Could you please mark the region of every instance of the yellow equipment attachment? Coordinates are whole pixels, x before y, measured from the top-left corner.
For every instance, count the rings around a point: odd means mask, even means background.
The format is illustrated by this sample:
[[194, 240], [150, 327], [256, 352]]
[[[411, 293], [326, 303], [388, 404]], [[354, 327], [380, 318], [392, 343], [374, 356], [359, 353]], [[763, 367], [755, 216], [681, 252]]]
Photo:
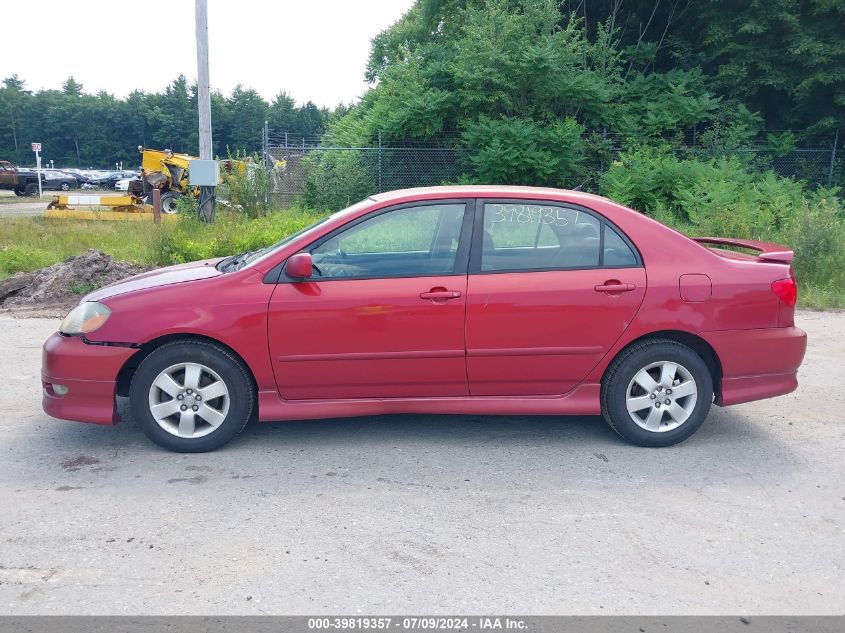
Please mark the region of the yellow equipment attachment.
[[[98, 220], [144, 220], [153, 221], [152, 207], [144, 204], [142, 199], [131, 194], [117, 195], [63, 195], [54, 196], [43, 216], [47, 218]], [[177, 215], [161, 213], [161, 217], [166, 220], [175, 219]], [[83, 210], [79, 207], [89, 207]]]

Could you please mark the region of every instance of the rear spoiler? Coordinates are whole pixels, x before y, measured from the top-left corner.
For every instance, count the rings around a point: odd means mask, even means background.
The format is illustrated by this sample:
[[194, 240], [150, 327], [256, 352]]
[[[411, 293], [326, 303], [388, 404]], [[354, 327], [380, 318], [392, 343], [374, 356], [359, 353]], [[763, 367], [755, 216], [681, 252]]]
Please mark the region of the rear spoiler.
[[694, 241], [703, 245], [709, 244], [718, 245], [731, 246], [753, 250], [758, 252], [757, 258], [762, 261], [766, 261], [788, 263], [792, 263], [794, 256], [794, 252], [783, 245], [752, 240], [746, 240], [730, 238], [710, 237], [693, 237]]

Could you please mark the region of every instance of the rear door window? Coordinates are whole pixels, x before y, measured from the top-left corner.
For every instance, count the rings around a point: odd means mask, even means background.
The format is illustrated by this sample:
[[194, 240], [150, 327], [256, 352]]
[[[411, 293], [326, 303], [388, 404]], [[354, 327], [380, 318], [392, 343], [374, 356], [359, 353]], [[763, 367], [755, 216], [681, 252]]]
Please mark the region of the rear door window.
[[577, 209], [552, 205], [524, 203], [485, 203], [483, 209], [483, 231], [480, 267], [482, 271], [511, 271], [546, 270], [599, 267], [601, 258], [601, 235], [602, 223], [593, 215]]

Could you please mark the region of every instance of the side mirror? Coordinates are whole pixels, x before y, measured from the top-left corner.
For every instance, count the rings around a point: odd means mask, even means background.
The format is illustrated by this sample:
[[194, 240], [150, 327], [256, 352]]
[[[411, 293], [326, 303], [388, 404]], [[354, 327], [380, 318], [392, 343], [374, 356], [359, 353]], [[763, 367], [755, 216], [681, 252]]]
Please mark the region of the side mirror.
[[311, 277], [313, 273], [312, 257], [310, 253], [305, 252], [301, 252], [293, 255], [288, 259], [285, 268], [285, 272], [288, 277], [301, 280]]

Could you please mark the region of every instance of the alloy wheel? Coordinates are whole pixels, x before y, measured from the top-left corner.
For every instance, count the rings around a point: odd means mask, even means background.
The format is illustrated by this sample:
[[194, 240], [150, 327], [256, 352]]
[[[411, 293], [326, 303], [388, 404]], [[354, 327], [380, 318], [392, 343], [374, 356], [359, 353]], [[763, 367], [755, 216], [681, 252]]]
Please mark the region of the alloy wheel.
[[198, 438], [208, 435], [218, 428], [226, 418], [230, 404], [229, 389], [219, 374], [208, 367], [198, 363], [179, 363], [161, 371], [151, 385], [149, 391], [149, 406], [151, 414], [161, 428], [173, 435], [184, 438]]
[[686, 422], [695, 408], [698, 390], [695, 380], [690, 371], [680, 364], [668, 361], [662, 361], [649, 364], [638, 371], [631, 380], [626, 391], [626, 406], [631, 419], [640, 427], [648, 431], [661, 433], [674, 430]]

